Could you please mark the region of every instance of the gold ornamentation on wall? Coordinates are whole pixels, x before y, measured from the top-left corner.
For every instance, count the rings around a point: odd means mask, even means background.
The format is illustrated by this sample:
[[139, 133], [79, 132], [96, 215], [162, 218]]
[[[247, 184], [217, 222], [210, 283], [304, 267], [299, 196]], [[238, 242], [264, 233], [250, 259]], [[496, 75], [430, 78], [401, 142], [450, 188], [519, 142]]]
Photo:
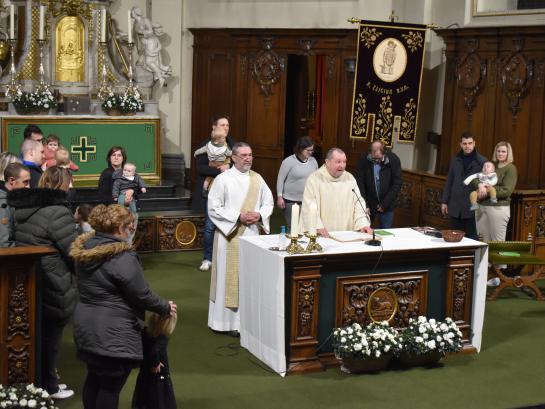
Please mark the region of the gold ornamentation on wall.
[[354, 109], [354, 115], [352, 127], [352, 135], [366, 139], [368, 135], [364, 135], [366, 131], [367, 123], [366, 101], [360, 93], [356, 101], [356, 105]]
[[56, 43], [55, 52], [56, 64], [55, 77], [56, 81], [67, 82], [82, 82], [85, 78], [85, 56], [84, 25], [80, 18], [76, 16], [65, 16], [58, 21], [56, 28]]
[[[97, 61], [96, 76], [96, 83], [100, 83], [102, 79], [102, 69], [105, 56], [105, 51], [102, 47], [98, 47]], [[106, 64], [107, 75], [107, 79], [110, 84], [115, 84], [119, 82], [116, 77], [111, 71], [110, 67]], [[101, 20], [100, 17], [97, 21], [97, 33], [101, 33]], [[107, 31], [109, 28], [107, 22]], [[97, 39], [99, 36], [97, 34]], [[109, 15], [108, 18], [109, 20]]]
[[383, 97], [379, 107], [378, 118], [375, 123], [375, 140], [377, 139], [383, 142], [386, 146], [391, 147], [392, 145], [392, 139], [391, 135], [393, 122], [392, 105], [391, 97], [389, 95], [384, 97]]
[[400, 137], [399, 140], [407, 140], [412, 141], [413, 136], [416, 130], [415, 128], [416, 124], [416, 103], [412, 97], [405, 105], [404, 114], [401, 123]]
[[36, 41], [38, 36], [39, 18], [39, 8], [33, 7], [31, 9], [31, 37], [29, 43], [29, 49], [25, 59], [16, 77], [17, 80], [38, 80], [39, 52]]

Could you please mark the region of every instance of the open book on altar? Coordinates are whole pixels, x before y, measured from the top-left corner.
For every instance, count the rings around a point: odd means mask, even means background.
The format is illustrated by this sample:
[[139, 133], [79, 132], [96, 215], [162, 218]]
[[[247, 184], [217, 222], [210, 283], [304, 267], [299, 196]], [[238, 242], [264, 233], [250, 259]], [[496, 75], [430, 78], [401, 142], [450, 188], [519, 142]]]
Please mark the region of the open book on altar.
[[[373, 238], [372, 234], [362, 232], [354, 231], [337, 231], [329, 233], [331, 239], [335, 240], [339, 242], [353, 242], [369, 240]], [[376, 238], [380, 240], [377, 236]]]

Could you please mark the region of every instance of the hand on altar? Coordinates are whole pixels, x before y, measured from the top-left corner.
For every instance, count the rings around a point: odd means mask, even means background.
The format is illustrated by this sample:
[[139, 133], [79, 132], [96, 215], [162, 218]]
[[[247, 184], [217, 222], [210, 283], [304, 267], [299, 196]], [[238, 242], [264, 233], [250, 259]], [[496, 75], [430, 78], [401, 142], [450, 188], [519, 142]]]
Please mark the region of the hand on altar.
[[282, 196], [279, 196], [277, 199], [277, 207], [281, 209], [285, 209], [285, 202]]
[[370, 226], [366, 226], [362, 228], [361, 227], [360, 232], [368, 233], [369, 234], [373, 234], [373, 230]]
[[317, 229], [317, 234], [322, 237], [327, 238], [331, 237], [330, 236], [326, 228], [320, 228], [322, 229]]

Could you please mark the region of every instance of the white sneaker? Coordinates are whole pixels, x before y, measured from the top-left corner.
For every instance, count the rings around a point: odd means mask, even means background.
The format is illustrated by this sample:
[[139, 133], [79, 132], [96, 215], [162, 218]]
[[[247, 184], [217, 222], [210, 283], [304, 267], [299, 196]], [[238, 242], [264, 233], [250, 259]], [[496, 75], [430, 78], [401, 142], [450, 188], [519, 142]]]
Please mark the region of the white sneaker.
[[65, 384], [59, 384], [58, 386], [61, 391], [65, 390], [67, 389], [67, 385]]
[[487, 286], [491, 287], [495, 287], [499, 286], [501, 281], [500, 280], [498, 277], [494, 277], [496, 278], [489, 279], [487, 282]]
[[64, 390], [60, 390], [59, 388], [59, 391], [55, 393], [50, 395], [50, 397], [57, 400], [61, 400], [69, 398], [73, 396], [75, 391], [66, 389]]
[[200, 271], [209, 271], [211, 267], [212, 264], [211, 261], [207, 260], [203, 260], [200, 267], [199, 266]]

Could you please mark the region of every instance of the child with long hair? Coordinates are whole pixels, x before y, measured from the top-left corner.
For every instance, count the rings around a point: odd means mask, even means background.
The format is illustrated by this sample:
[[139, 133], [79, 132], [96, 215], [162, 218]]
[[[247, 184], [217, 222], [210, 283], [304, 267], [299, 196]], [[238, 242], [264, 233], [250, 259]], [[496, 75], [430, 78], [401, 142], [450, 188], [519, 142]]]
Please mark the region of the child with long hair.
[[147, 325], [143, 333], [143, 359], [137, 379], [133, 396], [132, 409], [176, 409], [177, 406], [170, 374], [167, 352], [168, 339], [174, 330], [177, 321], [177, 317], [176, 313], [166, 316], [161, 316], [155, 313], [150, 313], [147, 321]]

